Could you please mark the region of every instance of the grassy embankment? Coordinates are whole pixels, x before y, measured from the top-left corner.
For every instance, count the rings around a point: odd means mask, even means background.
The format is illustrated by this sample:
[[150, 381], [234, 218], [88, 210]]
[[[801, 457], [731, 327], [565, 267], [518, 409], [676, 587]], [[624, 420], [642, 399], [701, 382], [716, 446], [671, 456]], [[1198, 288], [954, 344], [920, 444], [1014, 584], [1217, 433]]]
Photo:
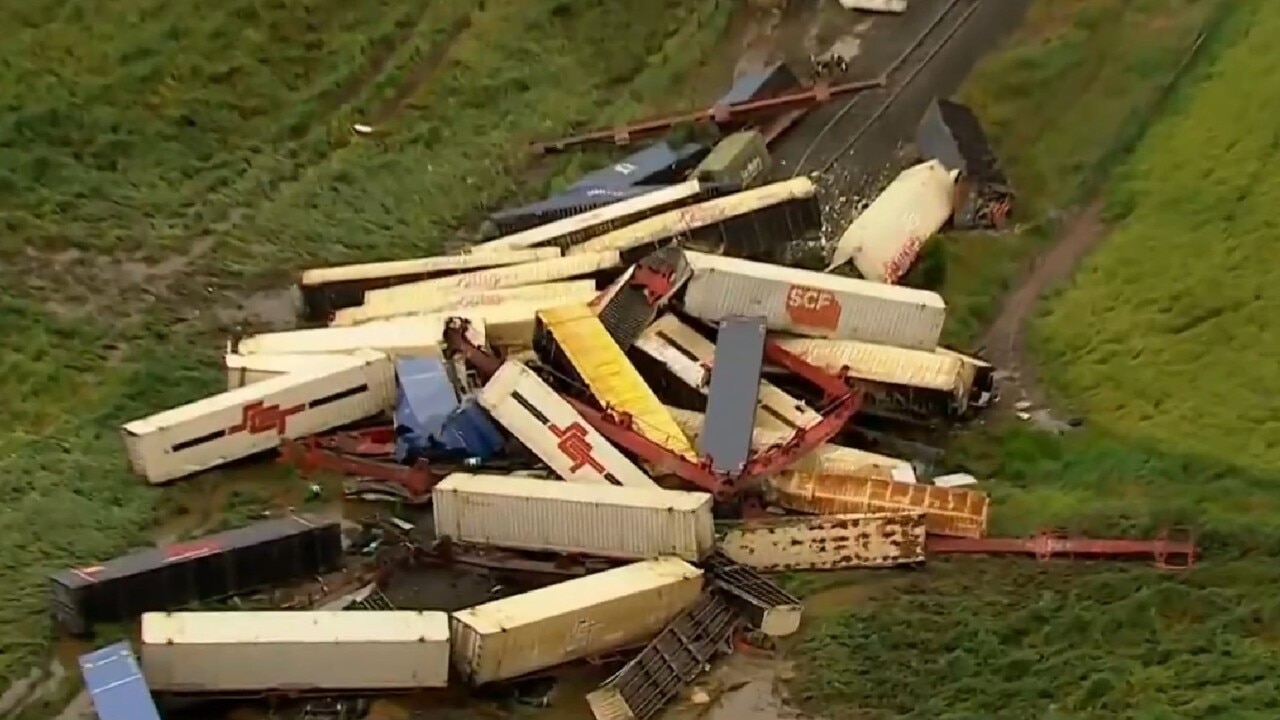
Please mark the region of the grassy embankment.
[[[1083, 411], [1087, 428], [1062, 438], [1007, 425], [970, 433], [956, 450], [975, 472], [992, 478], [994, 532], [1009, 535], [1058, 524], [1103, 535], [1145, 535], [1174, 522], [1197, 528], [1207, 557], [1195, 571], [1171, 575], [1140, 566], [983, 560], [938, 562], [922, 574], [879, 578], [879, 601], [838, 610], [808, 629], [796, 691], [831, 717], [990, 718], [1258, 718], [1275, 716], [1280, 629], [1280, 522], [1273, 511], [1280, 459], [1270, 399], [1280, 386], [1266, 359], [1276, 340], [1269, 314], [1280, 300], [1269, 278], [1274, 260], [1275, 169], [1280, 91], [1263, 81], [1280, 69], [1280, 51], [1270, 39], [1280, 28], [1280, 5], [1239, 1], [1208, 39], [1199, 58], [1148, 127], [1118, 109], [1143, 107], [1133, 93], [1149, 95], [1180, 58], [1211, 3], [1153, 2], [1071, 4], [1126, 12], [1082, 35], [1065, 3], [1041, 3], [1021, 41], [986, 66], [969, 91], [982, 104], [1023, 77], [1038, 78], [1020, 99], [1029, 128], [994, 132], [1021, 188], [1041, 213], [1066, 208], [1101, 181], [1111, 232], [1069, 288], [1049, 300], [1033, 329], [1032, 350], [1053, 393]], [[954, 301], [976, 309], [974, 327], [999, 301], [994, 289], [1014, 279], [1001, 260], [1043, 245], [1047, 234], [1005, 240], [985, 274], [950, 271]], [[985, 105], [996, 126], [1014, 117], [998, 103]], [[1065, 22], [1043, 28], [1054, 7]], [[1132, 153], [1105, 153], [1134, 140]], [[1013, 243], [1035, 243], [1015, 254]]]
[[[219, 334], [265, 304], [255, 290], [281, 287], [291, 272], [310, 264], [435, 253], [481, 210], [515, 194], [534, 195], [521, 143], [540, 136], [691, 103], [678, 90], [723, 34], [732, 3], [679, 0], [611, 2], [480, 3], [451, 0], [416, 5], [289, 0], [175, 6], [132, 0], [109, 6], [38, 2], [0, 9], [6, 40], [0, 50], [0, 218], [3, 283], [0, 349], [0, 471], [0, 547], [0, 679], [22, 676], [48, 646], [44, 577], [58, 567], [106, 558], [146, 540], [174, 514], [187, 517], [172, 527], [190, 531], [223, 522], [209, 505], [231, 504], [240, 520], [276, 488], [217, 474], [159, 491], [127, 473], [116, 428], [120, 422], [200, 396], [218, 387]], [[536, 174], [542, 186], [600, 159], [576, 154]], [[349, 131], [353, 121], [373, 124], [378, 134], [362, 139]]]

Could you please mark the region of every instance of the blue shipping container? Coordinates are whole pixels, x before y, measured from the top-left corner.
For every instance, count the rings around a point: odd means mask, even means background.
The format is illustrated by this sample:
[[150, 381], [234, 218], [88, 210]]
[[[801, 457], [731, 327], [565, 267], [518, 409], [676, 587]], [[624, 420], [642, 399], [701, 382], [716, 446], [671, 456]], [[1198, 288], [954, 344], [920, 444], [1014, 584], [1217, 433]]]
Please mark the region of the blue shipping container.
[[123, 641], [81, 656], [78, 661], [87, 688], [99, 720], [160, 720], [160, 715], [129, 643]]
[[440, 444], [448, 451], [462, 454], [469, 458], [477, 458], [486, 460], [502, 452], [505, 444], [505, 438], [493, 423], [487, 413], [474, 398], [467, 398], [448, 418], [437, 437]]
[[659, 188], [653, 186], [638, 186], [629, 188], [593, 188], [568, 191], [538, 202], [512, 209], [507, 209], [491, 214], [487, 221], [494, 226], [490, 234], [494, 237], [518, 232], [579, 214], [651, 192]]
[[621, 160], [613, 165], [588, 174], [569, 187], [569, 191], [597, 188], [619, 189], [651, 184], [668, 184], [683, 179], [683, 175], [699, 163], [710, 150], [707, 146], [691, 142], [675, 150], [667, 142], [658, 142]]
[[717, 101], [717, 105], [730, 105], [754, 101], [778, 96], [799, 88], [801, 84], [799, 79], [788, 66], [782, 63], [778, 63], [760, 71], [746, 74], [736, 79], [728, 92]]
[[403, 460], [426, 453], [430, 438], [439, 432], [451, 412], [458, 407], [458, 397], [444, 363], [437, 358], [419, 357], [407, 357], [396, 360], [397, 394], [394, 416], [394, 423], [397, 440], [397, 459]]

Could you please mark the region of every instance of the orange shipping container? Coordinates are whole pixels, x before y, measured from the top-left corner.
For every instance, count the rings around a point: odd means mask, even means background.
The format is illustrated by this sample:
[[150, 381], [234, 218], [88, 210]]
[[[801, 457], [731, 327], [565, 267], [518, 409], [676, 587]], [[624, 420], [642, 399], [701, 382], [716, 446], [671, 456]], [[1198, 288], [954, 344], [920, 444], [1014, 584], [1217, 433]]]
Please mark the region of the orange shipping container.
[[901, 483], [877, 478], [834, 475], [805, 475], [794, 473], [782, 473], [767, 482], [772, 501], [786, 509], [824, 515], [921, 511], [925, 512], [927, 532], [939, 535], [976, 538], [985, 536], [988, 521], [989, 499], [984, 493], [963, 488], [947, 488], [928, 485]]

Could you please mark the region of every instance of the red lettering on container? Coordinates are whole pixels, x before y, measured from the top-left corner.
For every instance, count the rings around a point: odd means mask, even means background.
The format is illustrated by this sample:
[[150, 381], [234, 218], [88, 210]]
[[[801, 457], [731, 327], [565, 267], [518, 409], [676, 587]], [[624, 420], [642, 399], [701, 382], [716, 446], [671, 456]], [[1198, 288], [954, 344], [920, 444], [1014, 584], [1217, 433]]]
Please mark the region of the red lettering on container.
[[171, 562], [193, 558], [211, 554], [219, 550], [221, 546], [215, 541], [206, 540], [172, 544], [164, 548], [165, 562]]
[[227, 434], [232, 435], [246, 430], [253, 435], [262, 434], [274, 430], [277, 434], [282, 435], [287, 431], [287, 418], [301, 412], [305, 407], [301, 404], [282, 409], [279, 405], [267, 405], [262, 401], [257, 401], [246, 405], [242, 408], [241, 419], [240, 423], [228, 429]]
[[550, 423], [547, 428], [558, 438], [557, 449], [569, 459], [571, 463], [570, 472], [575, 472], [584, 467], [589, 467], [599, 474], [604, 475], [606, 471], [602, 464], [592, 456], [593, 448], [586, 436], [586, 429], [581, 423], [576, 421], [562, 429]]
[[842, 307], [836, 296], [831, 292], [805, 286], [795, 285], [788, 290], [786, 305], [787, 315], [794, 324], [827, 330], [836, 330], [842, 313]]
[[885, 284], [894, 284], [907, 272], [916, 259], [923, 244], [923, 239], [914, 238], [909, 240], [900, 248], [898, 252], [883, 268]]

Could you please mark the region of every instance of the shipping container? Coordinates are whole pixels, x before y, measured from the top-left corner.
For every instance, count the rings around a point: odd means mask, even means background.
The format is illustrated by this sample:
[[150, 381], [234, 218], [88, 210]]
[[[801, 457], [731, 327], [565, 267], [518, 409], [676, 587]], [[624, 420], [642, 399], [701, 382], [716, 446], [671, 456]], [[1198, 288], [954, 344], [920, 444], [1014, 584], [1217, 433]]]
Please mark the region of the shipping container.
[[700, 597], [703, 585], [703, 572], [676, 557], [662, 557], [590, 575], [453, 613], [451, 620], [454, 665], [462, 677], [474, 685], [515, 678], [568, 662], [648, 641]]
[[481, 236], [486, 239], [514, 234], [559, 220], [572, 217], [628, 199], [638, 197], [656, 190], [662, 186], [644, 185], [627, 188], [589, 188], [566, 191], [546, 199], [515, 208], [508, 208], [489, 215], [481, 230]]
[[875, 477], [830, 475], [820, 476], [783, 472], [766, 480], [766, 487], [774, 504], [794, 511], [826, 515], [873, 513], [925, 512], [928, 533], [961, 537], [981, 537], [985, 535], [989, 511], [989, 497], [983, 493], [963, 488], [947, 488], [928, 485], [902, 483]]
[[744, 130], [730, 135], [721, 140], [710, 153], [693, 171], [691, 176], [699, 181], [721, 183], [735, 183], [746, 189], [758, 184], [765, 176], [771, 165], [771, 161], [764, 138], [759, 132], [752, 130]]
[[60, 571], [50, 577], [53, 616], [58, 624], [74, 635], [86, 634], [95, 623], [115, 623], [132, 619], [147, 611], [171, 609], [221, 598], [331, 572], [341, 567], [343, 552], [340, 524], [301, 514], [265, 521], [193, 540], [139, 551], [101, 563]]
[[254, 611], [147, 613], [142, 617], [142, 667], [154, 690], [177, 695], [329, 694], [447, 687], [450, 661], [449, 617], [444, 611], [326, 611]]
[[856, 217], [841, 236], [833, 253], [827, 272], [851, 260], [865, 279], [881, 283], [894, 284], [910, 269], [925, 242], [942, 228], [951, 216], [953, 195], [958, 171], [948, 171], [942, 163], [935, 160], [919, 164], [905, 170], [864, 210]]
[[350, 354], [259, 354], [245, 355], [227, 352], [224, 356], [224, 367], [226, 371], [227, 389], [231, 390], [292, 372], [305, 371], [330, 367], [349, 363], [351, 358]]
[[[667, 306], [672, 296], [681, 290], [692, 273], [681, 249], [675, 245], [658, 249], [642, 258], [596, 298], [591, 304], [614, 341], [625, 351], [630, 349], [646, 327], [652, 323], [661, 309]], [[655, 290], [647, 283], [653, 276], [665, 277], [670, 284], [670, 291], [654, 297]]]
[[489, 252], [472, 252], [463, 254], [311, 269], [303, 272], [298, 283], [306, 318], [313, 321], [323, 320], [336, 310], [361, 304], [366, 291], [467, 271], [506, 265], [534, 262], [560, 256], [555, 247], [533, 250], [517, 249]]
[[711, 496], [700, 492], [568, 483], [499, 475], [477, 475], [454, 473], [432, 489], [434, 527], [438, 536], [459, 542], [574, 555], [586, 555], [639, 561], [669, 555], [695, 562], [711, 552], [715, 543]]
[[731, 317], [722, 322], [718, 330], [709, 386], [705, 429], [698, 441], [699, 454], [709, 459], [713, 472], [737, 477], [742, 474], [750, 457], [761, 375], [766, 334], [763, 318]]
[[279, 447], [282, 440], [302, 438], [380, 414], [393, 407], [395, 388], [392, 361], [380, 353], [366, 351], [353, 355], [348, 364], [280, 376], [229, 391], [122, 425], [121, 431], [133, 471], [155, 485], [206, 470]]
[[[869, 474], [896, 480], [900, 482], [916, 482], [913, 465], [909, 461], [853, 448], [827, 443], [820, 446], [788, 467], [795, 474], [829, 474], [848, 475]], [[668, 407], [669, 412], [687, 436], [696, 442], [700, 436], [705, 422], [705, 416], [698, 412]], [[793, 433], [762, 427], [758, 424], [753, 432], [752, 445], [753, 450], [760, 452], [785, 443], [791, 439]]]
[[548, 245], [566, 248], [614, 229], [669, 210], [707, 200], [737, 191], [737, 187], [706, 184], [695, 181], [685, 181], [577, 215], [482, 243], [474, 248], [475, 253]]
[[98, 720], [160, 720], [160, 715], [129, 643], [122, 641], [79, 657], [79, 663], [86, 691], [89, 695]]
[[[791, 200], [814, 198], [816, 185], [805, 176], [744, 191], [659, 214], [599, 236], [569, 249], [570, 255], [611, 251], [629, 251], [656, 245], [666, 240], [691, 233], [699, 229], [737, 217], [751, 214]], [[776, 242], [786, 242], [786, 238], [778, 238]]]
[[708, 149], [705, 145], [697, 143], [687, 143], [676, 149], [666, 142], [657, 142], [626, 157], [617, 163], [587, 174], [569, 186], [568, 191], [591, 189], [619, 189], [630, 188], [640, 185], [662, 185], [680, 181], [687, 172], [706, 156]]
[[[382, 352], [393, 358], [403, 356], [440, 356], [446, 315], [428, 315], [424, 316], [412, 316], [376, 321], [353, 327], [337, 327], [306, 329], [265, 333], [231, 340], [228, 344], [228, 352], [245, 355], [268, 354], [348, 353], [371, 350]], [[485, 342], [483, 317], [470, 315], [471, 310], [461, 310], [451, 314], [462, 316], [472, 320], [472, 339], [480, 345]]]
[[917, 148], [925, 159], [939, 160], [948, 170], [958, 170], [965, 177], [981, 184], [1000, 186], [1007, 188], [1009, 181], [1002, 169], [979, 119], [968, 106], [949, 100], [939, 99], [931, 103], [920, 123], [916, 137]]
[[867, 12], [899, 14], [904, 13], [908, 5], [908, 0], [839, 0], [842, 7], [849, 10], [857, 10]]
[[[685, 384], [704, 395], [708, 394], [710, 387], [710, 370], [714, 365], [715, 345], [673, 315], [667, 315], [658, 319], [643, 332], [635, 344], [636, 350], [654, 359]], [[760, 381], [758, 392], [758, 407], [755, 423], [760, 426], [793, 432], [811, 427], [821, 421], [821, 415], [767, 381]]]
[[996, 369], [994, 365], [982, 359], [966, 355], [940, 346], [936, 351], [938, 354], [957, 358], [969, 368], [973, 375], [968, 403], [970, 408], [986, 408], [997, 400], [997, 392], [995, 376]]
[[770, 329], [805, 336], [849, 339], [931, 351], [937, 347], [946, 314], [946, 304], [937, 293], [771, 264], [688, 251], [686, 255], [694, 271], [684, 296], [684, 311], [711, 324], [733, 315], [764, 315]]
[[728, 105], [744, 103], [778, 96], [801, 89], [802, 82], [785, 63], [776, 63], [759, 71], [747, 73], [735, 79], [731, 89], [717, 101], [717, 105]]
[[429, 315], [483, 308], [518, 302], [536, 303], [550, 306], [567, 298], [593, 297], [596, 292], [596, 283], [589, 279], [585, 279], [491, 290], [455, 290], [430, 298], [421, 298], [418, 304], [398, 306], [384, 306], [378, 309], [369, 308], [363, 305], [340, 310], [335, 313], [330, 326], [348, 326], [403, 316]]
[[731, 560], [766, 573], [884, 567], [924, 563], [926, 528], [924, 513], [915, 512], [832, 515], [813, 517], [784, 517], [750, 520], [729, 529], [719, 543], [719, 550]]
[[932, 352], [847, 340], [775, 337], [774, 341], [782, 348], [829, 372], [838, 373], [843, 370], [851, 377], [861, 381], [866, 412], [887, 417], [906, 419], [930, 419], [962, 417], [969, 413], [975, 386], [976, 366], [963, 360], [960, 356], [939, 351]]
[[478, 394], [479, 403], [501, 424], [565, 480], [570, 482], [621, 485], [639, 487], [658, 487], [654, 481], [587, 423], [565, 400], [524, 364], [507, 360]]
[[599, 252], [518, 265], [424, 281], [373, 291], [366, 293], [364, 305], [371, 310], [381, 312], [386, 308], [414, 307], [429, 302], [434, 298], [460, 290], [497, 289], [543, 284], [578, 277], [583, 277], [621, 267], [622, 261], [619, 252]]
[[539, 332], [535, 339], [535, 348], [544, 362], [584, 386], [601, 405], [629, 415], [638, 434], [671, 452], [689, 459], [696, 457], [692, 446], [672, 419], [657, 396], [610, 335], [594, 312], [587, 305], [567, 305], [538, 312]]

